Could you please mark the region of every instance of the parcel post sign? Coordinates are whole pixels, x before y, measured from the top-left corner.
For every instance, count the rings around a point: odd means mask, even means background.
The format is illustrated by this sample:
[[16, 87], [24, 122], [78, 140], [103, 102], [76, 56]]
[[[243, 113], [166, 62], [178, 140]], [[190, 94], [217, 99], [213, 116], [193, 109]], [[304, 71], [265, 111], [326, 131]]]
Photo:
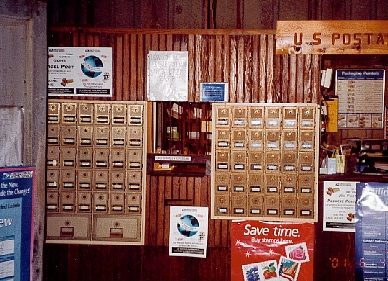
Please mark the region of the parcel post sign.
[[388, 54], [388, 21], [380, 20], [365, 20], [361, 21], [343, 20], [335, 21], [327, 20], [325, 21], [278, 21], [276, 31], [276, 54]]
[[238, 281], [309, 281], [313, 280], [314, 224], [310, 223], [272, 222], [250, 221], [233, 221], [231, 227], [231, 281]]

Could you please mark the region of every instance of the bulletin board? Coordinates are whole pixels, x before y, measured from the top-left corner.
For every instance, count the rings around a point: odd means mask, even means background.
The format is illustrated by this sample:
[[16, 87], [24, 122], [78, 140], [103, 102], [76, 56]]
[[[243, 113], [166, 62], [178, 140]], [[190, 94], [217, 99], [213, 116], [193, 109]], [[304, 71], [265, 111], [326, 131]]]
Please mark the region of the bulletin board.
[[342, 129], [367, 128], [383, 128], [384, 106], [385, 72], [383, 69], [338, 69], [336, 72], [336, 84], [335, 88], [336, 94], [339, 98], [338, 127]]

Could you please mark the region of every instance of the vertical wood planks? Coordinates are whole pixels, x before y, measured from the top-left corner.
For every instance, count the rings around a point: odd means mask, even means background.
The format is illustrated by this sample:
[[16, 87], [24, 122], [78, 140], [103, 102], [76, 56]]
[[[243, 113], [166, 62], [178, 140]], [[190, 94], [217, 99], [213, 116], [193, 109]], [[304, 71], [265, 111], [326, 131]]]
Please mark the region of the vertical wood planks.
[[114, 56], [115, 64], [115, 74], [117, 74], [113, 76], [114, 82], [115, 80], [114, 95], [116, 100], [121, 101], [123, 100], [123, 36], [117, 36], [116, 38]]
[[266, 36], [264, 35], [260, 35], [260, 43], [259, 60], [260, 58], [259, 65], [260, 70], [259, 75], [259, 102], [266, 102], [266, 68], [267, 48]]
[[130, 100], [130, 88], [129, 90], [130, 73], [130, 34], [124, 34], [123, 58], [123, 73], [122, 77], [123, 81], [123, 95], [122, 93], [123, 100]]
[[274, 60], [273, 58], [274, 54], [274, 36], [273, 34], [269, 34], [267, 38], [267, 44], [268, 42], [267, 50], [266, 71], [266, 80], [267, 89], [266, 87], [267, 93], [267, 97], [266, 102], [276, 102], [273, 97], [274, 95], [274, 91], [273, 78], [274, 68], [273, 64]]

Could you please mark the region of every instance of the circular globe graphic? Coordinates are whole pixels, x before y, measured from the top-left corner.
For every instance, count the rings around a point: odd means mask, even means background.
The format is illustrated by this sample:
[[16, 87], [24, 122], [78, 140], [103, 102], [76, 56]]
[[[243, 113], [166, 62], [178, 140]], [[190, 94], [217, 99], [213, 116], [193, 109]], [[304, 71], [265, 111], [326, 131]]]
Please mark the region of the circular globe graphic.
[[187, 237], [189, 237], [193, 236], [198, 232], [199, 224], [198, 219], [191, 215], [185, 215], [180, 218], [178, 223], [177, 224], [177, 228], [179, 232], [183, 235]]
[[81, 69], [84, 74], [91, 78], [94, 78], [100, 75], [102, 72], [103, 63], [102, 63], [101, 59], [93, 55], [92, 55], [84, 58], [84, 62], [81, 65]]

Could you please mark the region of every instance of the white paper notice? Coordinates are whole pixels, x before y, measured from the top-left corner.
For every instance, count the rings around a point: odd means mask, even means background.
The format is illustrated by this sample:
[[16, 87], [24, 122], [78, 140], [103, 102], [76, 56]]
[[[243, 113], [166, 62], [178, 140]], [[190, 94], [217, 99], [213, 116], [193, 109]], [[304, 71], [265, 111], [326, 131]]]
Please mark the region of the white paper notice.
[[5, 107], [0, 107], [0, 125], [3, 133], [0, 138], [0, 167], [17, 166], [22, 165], [23, 138], [23, 112], [21, 107]]
[[170, 206], [170, 224], [169, 247], [169, 255], [174, 256], [184, 256], [206, 258], [208, 229], [208, 207], [178, 206]]
[[150, 51], [148, 55], [148, 67], [147, 71], [148, 75], [147, 92], [149, 101], [188, 101], [188, 51]]
[[324, 190], [323, 219], [323, 230], [326, 231], [349, 232], [355, 232], [355, 212], [356, 190], [356, 186], [357, 182], [348, 182], [328, 181], [324, 181]]

